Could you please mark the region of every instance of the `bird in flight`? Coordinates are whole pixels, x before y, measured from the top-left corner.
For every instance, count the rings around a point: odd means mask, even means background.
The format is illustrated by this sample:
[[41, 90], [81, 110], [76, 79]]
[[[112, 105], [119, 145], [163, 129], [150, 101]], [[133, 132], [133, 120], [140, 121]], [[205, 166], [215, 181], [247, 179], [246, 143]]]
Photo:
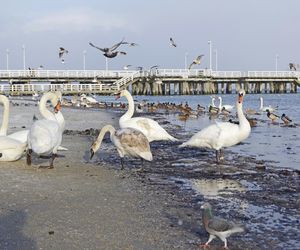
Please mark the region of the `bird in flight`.
[[101, 48], [97, 46], [90, 42], [89, 41], [89, 45], [105, 53], [103, 54], [105, 57], [112, 58], [118, 55], [119, 54], [126, 55], [126, 52], [120, 51], [114, 51], [122, 44], [124, 44], [124, 39], [123, 37], [122, 41], [116, 44], [109, 48]]
[[59, 50], [59, 58], [63, 58], [61, 57], [65, 54], [68, 54], [68, 50], [64, 49], [66, 48], [60, 47]]
[[204, 54], [200, 55], [195, 59], [193, 61], [190, 65], [188, 69], [192, 69], [190, 68], [194, 65], [199, 65], [201, 62], [201, 60], [204, 55], [202, 55]]
[[289, 66], [290, 70], [295, 70], [296, 72], [297, 68], [299, 68], [299, 65], [294, 63], [289, 63]]
[[122, 44], [126, 44], [132, 47], [134, 46], [138, 46], [138, 44], [133, 42], [122, 42]]
[[170, 37], [169, 41], [170, 39], [170, 45], [174, 47], [177, 47], [177, 45], [174, 41], [172, 37]]
[[133, 65], [125, 65], [123, 68], [124, 70], [128, 70], [130, 66], [131, 67]]

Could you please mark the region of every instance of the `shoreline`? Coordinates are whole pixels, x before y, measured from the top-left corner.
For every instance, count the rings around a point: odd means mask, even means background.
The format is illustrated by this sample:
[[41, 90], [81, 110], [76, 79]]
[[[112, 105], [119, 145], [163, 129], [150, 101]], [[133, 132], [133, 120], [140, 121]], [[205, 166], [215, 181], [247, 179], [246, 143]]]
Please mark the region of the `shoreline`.
[[[105, 124], [110, 123], [116, 126], [119, 114], [114, 112], [86, 110], [79, 116], [80, 109], [74, 111], [69, 107], [64, 113], [67, 130], [63, 137], [63, 145], [70, 149], [59, 153], [60, 157], [54, 162], [55, 170], [38, 170], [26, 166], [24, 159], [11, 163], [1, 163], [0, 187], [2, 204], [0, 217], [2, 221], [0, 246], [8, 248], [21, 245], [23, 249], [55, 249], [59, 248], [90, 249], [197, 249], [197, 245], [207, 241], [208, 236], [202, 225], [200, 207], [202, 203], [209, 200], [218, 216], [244, 224], [247, 228], [247, 233], [231, 236], [228, 240], [229, 249], [295, 249], [298, 243], [297, 230], [300, 221], [299, 210], [300, 201], [299, 192], [300, 175], [299, 170], [279, 169], [266, 162], [233, 153], [227, 149], [225, 156], [225, 164], [219, 165], [214, 164], [214, 152], [207, 150], [191, 149], [181, 150], [176, 143], [164, 142], [154, 142], [150, 144], [155, 161], [145, 163], [141, 172], [139, 160], [125, 158], [125, 170], [120, 170], [120, 162], [118, 154], [110, 141], [106, 139], [92, 162], [88, 158], [88, 149], [97, 133], [94, 129], [99, 129]], [[173, 135], [175, 129], [180, 136], [184, 136], [184, 129], [170, 125], [162, 114], [154, 117]], [[25, 119], [31, 117], [31, 112], [24, 114], [26, 118], [17, 123], [11, 122], [18, 131], [24, 124]], [[219, 249], [222, 245], [222, 241], [216, 240], [212, 242], [211, 249]], [[35, 159], [33, 163], [45, 162], [45, 159]], [[206, 192], [217, 186], [214, 194]], [[17, 241], [15, 246], [11, 240]]]

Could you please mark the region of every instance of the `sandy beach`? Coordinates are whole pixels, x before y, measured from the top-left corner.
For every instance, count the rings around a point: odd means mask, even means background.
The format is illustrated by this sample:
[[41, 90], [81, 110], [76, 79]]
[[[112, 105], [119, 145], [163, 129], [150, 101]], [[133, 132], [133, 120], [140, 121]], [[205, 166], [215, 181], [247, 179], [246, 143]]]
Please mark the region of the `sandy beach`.
[[[162, 142], [154, 142], [151, 146], [154, 157], [154, 162], [144, 164], [143, 170], [140, 169], [140, 160], [125, 159], [125, 170], [120, 170], [120, 161], [115, 149], [107, 139], [92, 161], [89, 160], [89, 147], [95, 137], [95, 129], [99, 129], [106, 124], [111, 124], [117, 127], [119, 113], [103, 110], [83, 110], [68, 108], [62, 108], [66, 123], [66, 129], [62, 144], [69, 151], [60, 151], [53, 170], [37, 170], [38, 165], [49, 160], [33, 158], [33, 167], [26, 166], [25, 157], [16, 162], [0, 163], [0, 198], [1, 202], [0, 249], [199, 249], [198, 244], [206, 242], [209, 237], [202, 226], [200, 206], [210, 194], [202, 191], [213, 192], [211, 183], [215, 181], [223, 184], [223, 192], [220, 198], [222, 202], [216, 198], [210, 201], [220, 217], [239, 222], [245, 225], [247, 229], [246, 233], [232, 236], [228, 239], [229, 249], [297, 249], [299, 228], [299, 190], [299, 171], [276, 169], [269, 164], [253, 158], [227, 153], [228, 162], [221, 166], [214, 164], [213, 151], [190, 149], [182, 151], [178, 147], [178, 143]], [[33, 114], [38, 114], [38, 109], [33, 102], [25, 105], [23, 101], [17, 101], [17, 106], [11, 106], [10, 132], [28, 128], [32, 122]], [[168, 131], [181, 139], [188, 137], [182, 128], [169, 124], [162, 115], [153, 115], [153, 119], [158, 119]], [[222, 249], [222, 242], [216, 239], [209, 249]], [[249, 206], [253, 212], [248, 214]]]

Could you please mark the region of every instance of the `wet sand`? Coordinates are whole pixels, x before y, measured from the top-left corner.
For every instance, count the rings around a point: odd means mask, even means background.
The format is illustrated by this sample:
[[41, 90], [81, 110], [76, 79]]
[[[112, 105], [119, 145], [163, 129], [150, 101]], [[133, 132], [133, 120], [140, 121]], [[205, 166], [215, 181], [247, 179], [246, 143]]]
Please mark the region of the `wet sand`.
[[[145, 163], [141, 170], [139, 160], [125, 159], [125, 170], [120, 170], [120, 161], [115, 149], [107, 139], [91, 162], [88, 158], [89, 147], [95, 137], [95, 128], [99, 128], [108, 123], [116, 125], [119, 114], [110, 111], [76, 110], [66, 107], [63, 111], [67, 123], [62, 145], [70, 150], [59, 152], [60, 156], [55, 162], [55, 170], [37, 170], [36, 166], [49, 160], [35, 158], [33, 167], [25, 166], [25, 159], [12, 163], [1, 163], [0, 186], [1, 212], [0, 221], [0, 249], [197, 249], [199, 243], [207, 242], [208, 236], [202, 226], [200, 206], [205, 201], [209, 201], [215, 209], [218, 216], [244, 224], [247, 228], [246, 233], [232, 236], [228, 239], [229, 249], [296, 249], [299, 244], [299, 208], [300, 202], [299, 171], [274, 168], [271, 164], [225, 150], [225, 164], [215, 165], [214, 152], [206, 150], [187, 149], [183, 150], [178, 148], [178, 143], [156, 142], [151, 144], [154, 160], [150, 163]], [[18, 130], [22, 127], [30, 127], [32, 113], [36, 113], [37, 107], [20, 105], [12, 108], [11, 131]], [[156, 119], [172, 134], [182, 140], [190, 137], [182, 127], [169, 125], [163, 115], [151, 115]], [[218, 239], [211, 243], [211, 249], [221, 249], [222, 244]], [[13, 118], [15, 114], [20, 114], [19, 118]]]

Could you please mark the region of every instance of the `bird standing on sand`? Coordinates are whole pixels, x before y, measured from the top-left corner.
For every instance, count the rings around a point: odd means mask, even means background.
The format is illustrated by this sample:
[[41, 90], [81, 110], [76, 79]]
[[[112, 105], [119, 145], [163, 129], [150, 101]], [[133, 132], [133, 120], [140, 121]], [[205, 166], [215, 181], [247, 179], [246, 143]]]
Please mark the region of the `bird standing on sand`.
[[108, 58], [112, 58], [118, 55], [119, 54], [126, 55], [126, 52], [120, 51], [115, 51], [122, 43], [123, 45], [124, 40], [124, 38], [122, 41], [116, 44], [109, 48], [101, 48], [97, 46], [96, 47], [93, 43], [89, 42], [89, 45], [105, 53], [103, 55]]
[[205, 247], [203, 248], [209, 247], [209, 243], [214, 239], [217, 237], [224, 242], [224, 248], [228, 250], [227, 243], [227, 239], [230, 235], [235, 233], [244, 232], [244, 228], [241, 226], [234, 223], [230, 221], [230, 222], [220, 218], [214, 217], [212, 211], [212, 206], [208, 203], [204, 203], [201, 207], [201, 209], [203, 209], [202, 217], [202, 221], [205, 229], [209, 234], [209, 238], [207, 242], [203, 245], [200, 246]]
[[216, 160], [218, 164], [223, 158], [223, 148], [233, 146], [239, 143], [244, 140], [250, 135], [251, 129], [250, 125], [244, 114], [242, 109], [243, 101], [245, 94], [245, 90], [240, 90], [238, 93], [238, 99], [236, 103], [236, 107], [239, 121], [239, 125], [228, 122], [218, 122], [207, 127], [203, 129], [191, 137], [188, 141], [183, 143], [178, 147], [184, 147], [189, 146], [203, 148], [201, 147], [211, 148], [216, 150]]
[[117, 130], [111, 125], [107, 125], [102, 128], [96, 141], [92, 145], [90, 151], [91, 160], [94, 154], [100, 147], [105, 134], [108, 132], [110, 133], [110, 139], [116, 147], [120, 157], [121, 157], [121, 161], [122, 169], [124, 168], [124, 156], [127, 155], [133, 157], [144, 159], [148, 161], [152, 161], [153, 157], [151, 152], [149, 142], [146, 137], [143, 133], [135, 129], [131, 128], [125, 128]]
[[204, 55], [202, 55], [204, 54], [200, 55], [194, 60], [193, 61], [190, 65], [188, 69], [192, 69], [190, 68], [194, 65], [199, 65], [201, 62], [201, 60]]
[[293, 121], [287, 116], [283, 113], [281, 117], [281, 119], [286, 125], [290, 123], [291, 122]]
[[177, 45], [174, 41], [172, 37], [170, 37], [169, 41], [170, 39], [170, 45], [174, 47], [177, 47]]
[[266, 112], [267, 112], [267, 116], [270, 120], [271, 118], [272, 123], [279, 118], [281, 118], [279, 116], [274, 113], [271, 113], [270, 110], [267, 109]]

